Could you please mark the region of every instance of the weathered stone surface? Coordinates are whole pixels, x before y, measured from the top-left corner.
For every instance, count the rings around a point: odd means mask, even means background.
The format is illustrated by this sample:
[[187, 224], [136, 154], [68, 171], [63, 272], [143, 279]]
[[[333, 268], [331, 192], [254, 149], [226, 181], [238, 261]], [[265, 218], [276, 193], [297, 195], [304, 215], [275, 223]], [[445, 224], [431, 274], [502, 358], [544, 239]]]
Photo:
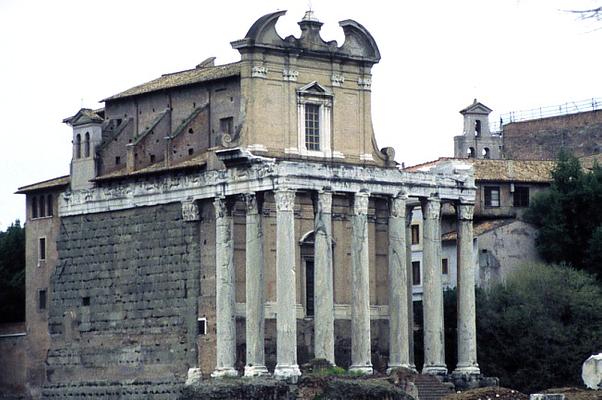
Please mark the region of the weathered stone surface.
[[598, 353], [600, 354], [590, 356], [583, 364], [582, 369], [582, 378], [585, 385], [589, 388], [598, 390], [602, 389], [602, 353]]

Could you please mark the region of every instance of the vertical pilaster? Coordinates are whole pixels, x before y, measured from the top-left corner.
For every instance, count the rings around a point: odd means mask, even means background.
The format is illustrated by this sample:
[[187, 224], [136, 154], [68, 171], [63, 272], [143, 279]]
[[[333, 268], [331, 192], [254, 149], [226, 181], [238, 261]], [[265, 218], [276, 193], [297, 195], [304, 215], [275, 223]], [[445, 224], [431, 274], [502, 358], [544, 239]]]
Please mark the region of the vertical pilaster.
[[400, 195], [391, 199], [390, 204], [390, 212], [388, 224], [389, 232], [388, 263], [389, 298], [389, 358], [388, 371], [394, 368], [402, 367], [410, 368], [409, 354], [409, 331], [408, 327], [409, 317], [408, 313], [407, 256], [405, 219], [406, 213], [406, 202], [407, 196]]
[[277, 363], [274, 373], [275, 377], [283, 379], [294, 379], [301, 374], [297, 362], [297, 348], [296, 341], [297, 337], [296, 300], [296, 280], [294, 222], [294, 214], [295, 192], [285, 188], [275, 190], [275, 198], [277, 214], [277, 233], [276, 248], [277, 270]]
[[441, 204], [438, 197], [430, 197], [422, 200], [423, 226], [423, 318], [424, 340], [424, 366], [422, 372], [436, 375], [447, 374], [447, 369], [445, 363], [443, 305], [443, 294], [441, 272], [441, 241], [440, 228]]
[[412, 255], [412, 230], [411, 228], [412, 224], [413, 210], [414, 206], [406, 206], [406, 219], [405, 223], [406, 233], [406, 251], [407, 283], [408, 321], [408, 331], [409, 353], [409, 357], [410, 369], [416, 370], [414, 355], [414, 318], [413, 295], [413, 278]]
[[315, 358], [327, 359], [334, 366], [334, 306], [333, 273], [332, 234], [332, 193], [325, 191], [320, 191], [317, 196], [315, 217], [314, 238], [314, 287], [315, 297], [314, 301], [315, 309], [314, 321], [315, 341]]
[[262, 220], [260, 211], [259, 200], [255, 193], [244, 194], [246, 209], [246, 241], [245, 260], [246, 271], [245, 275], [246, 283], [246, 364], [244, 372], [245, 376], [256, 376], [269, 374], [265, 364], [264, 337], [264, 265]]
[[234, 366], [236, 359], [236, 337], [235, 314], [235, 288], [233, 254], [233, 238], [232, 234], [233, 224], [231, 210], [225, 197], [216, 197], [214, 201], [216, 234], [216, 337], [217, 342], [216, 353], [217, 365], [212, 377], [231, 376], [236, 376], [237, 372]]
[[457, 316], [458, 362], [454, 374], [469, 375], [479, 375], [480, 371], [477, 361], [476, 324], [475, 271], [473, 253], [473, 220], [474, 204], [456, 204], [458, 221], [457, 226]]
[[368, 227], [367, 214], [368, 210], [369, 194], [365, 192], [355, 193], [353, 208], [352, 225], [352, 288], [353, 292], [352, 299], [351, 333], [352, 351], [351, 357], [352, 364], [348, 370], [369, 374], [373, 372], [371, 360], [370, 317], [369, 274]]

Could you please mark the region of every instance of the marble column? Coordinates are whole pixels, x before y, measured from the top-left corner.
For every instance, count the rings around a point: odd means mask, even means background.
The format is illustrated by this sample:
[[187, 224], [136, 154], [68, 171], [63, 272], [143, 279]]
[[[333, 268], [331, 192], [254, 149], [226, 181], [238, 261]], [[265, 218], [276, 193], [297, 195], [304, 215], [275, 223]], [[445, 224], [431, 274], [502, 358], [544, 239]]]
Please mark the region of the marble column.
[[476, 325], [475, 270], [473, 251], [473, 218], [474, 204], [457, 204], [457, 266], [457, 324], [458, 358], [457, 366], [453, 373], [464, 375], [480, 375], [480, 371], [477, 361]]
[[371, 357], [370, 314], [369, 269], [369, 246], [367, 214], [368, 210], [369, 194], [365, 192], [355, 193], [352, 221], [352, 292], [351, 340], [352, 349], [351, 354], [351, 365], [349, 370], [369, 374], [373, 372]]
[[443, 305], [443, 298], [441, 262], [441, 241], [440, 228], [441, 204], [438, 197], [431, 197], [422, 200], [423, 226], [423, 318], [424, 340], [424, 364], [422, 372], [435, 375], [443, 375], [448, 373], [445, 363]]
[[212, 375], [213, 377], [230, 376], [237, 376], [237, 372], [234, 367], [236, 360], [236, 335], [235, 312], [235, 288], [233, 254], [234, 247], [232, 234], [233, 228], [233, 221], [230, 207], [225, 197], [216, 197], [214, 201], [215, 212], [216, 240], [216, 337], [217, 344], [216, 349], [216, 368]]
[[410, 369], [416, 371], [414, 346], [414, 329], [413, 284], [412, 250], [412, 219], [414, 206], [407, 206], [406, 211], [406, 219], [405, 223], [406, 233], [406, 254], [407, 280], [408, 324], [409, 359]]
[[256, 376], [269, 374], [265, 364], [264, 337], [264, 263], [262, 222], [258, 197], [253, 193], [244, 195], [246, 210], [246, 248], [245, 252], [246, 306], [246, 365], [244, 371], [244, 376]]
[[297, 342], [296, 293], [295, 238], [294, 217], [295, 191], [284, 188], [280, 188], [275, 191], [277, 230], [276, 246], [277, 270], [277, 307], [277, 364], [274, 372], [274, 376], [281, 379], [294, 380], [301, 374], [297, 362]]
[[389, 234], [388, 259], [389, 306], [389, 355], [388, 372], [395, 368], [403, 367], [410, 368], [409, 351], [409, 331], [408, 324], [409, 320], [408, 309], [408, 291], [407, 257], [405, 217], [406, 213], [406, 202], [407, 196], [401, 195], [390, 199], [390, 213], [388, 222]]
[[317, 197], [315, 217], [314, 238], [314, 307], [315, 358], [328, 360], [331, 364], [335, 365], [334, 352], [334, 306], [333, 273], [332, 234], [332, 210], [332, 193], [325, 191], [319, 191]]

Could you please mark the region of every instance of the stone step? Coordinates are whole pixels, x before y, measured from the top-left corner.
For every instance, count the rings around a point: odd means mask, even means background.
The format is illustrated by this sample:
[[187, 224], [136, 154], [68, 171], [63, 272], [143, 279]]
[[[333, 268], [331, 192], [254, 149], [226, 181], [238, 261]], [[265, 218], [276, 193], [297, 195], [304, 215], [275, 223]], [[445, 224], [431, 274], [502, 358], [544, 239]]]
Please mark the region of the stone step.
[[419, 400], [439, 400], [443, 397], [453, 392], [453, 389], [448, 385], [446, 385], [441, 382], [435, 377], [431, 375], [426, 374], [424, 375], [417, 375], [415, 378], [414, 383], [417, 387]]

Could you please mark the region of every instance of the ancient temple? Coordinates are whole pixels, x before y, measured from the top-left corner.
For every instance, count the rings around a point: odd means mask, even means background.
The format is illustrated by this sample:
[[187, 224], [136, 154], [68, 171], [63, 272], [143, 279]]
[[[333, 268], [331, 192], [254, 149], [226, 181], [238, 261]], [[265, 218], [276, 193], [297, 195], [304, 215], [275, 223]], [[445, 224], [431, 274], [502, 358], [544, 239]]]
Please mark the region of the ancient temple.
[[[253, 376], [269, 374], [288, 380], [301, 375], [299, 364], [317, 357], [365, 374], [400, 367], [414, 368], [411, 248], [411, 215], [420, 206], [423, 217], [424, 358], [423, 373], [477, 375], [472, 217], [476, 191], [471, 168], [460, 161], [426, 172], [401, 171], [391, 148], [377, 149], [371, 119], [371, 67], [381, 59], [375, 40], [363, 26], [350, 19], [339, 23], [346, 37], [343, 45], [320, 38], [321, 22], [309, 11], [299, 23], [301, 35], [281, 38], [274, 28], [283, 11], [259, 17], [242, 39], [231, 43], [241, 54], [240, 62], [216, 66], [212, 58], [189, 70], [168, 74], [105, 99], [103, 110], [83, 109], [64, 121], [73, 127], [73, 156], [70, 176], [20, 188], [27, 196], [28, 274], [40, 253], [36, 246], [49, 246], [49, 281], [29, 288], [28, 301], [39, 304], [36, 298], [43, 289], [48, 338], [40, 348], [45, 368], [39, 382], [44, 396], [62, 398], [70, 395], [102, 398], [107, 391], [129, 391], [131, 398], [157, 387], [169, 394], [189, 376]], [[458, 361], [448, 369], [444, 353], [443, 292], [441, 278], [441, 207], [457, 215], [458, 249]], [[54, 195], [53, 225], [39, 217], [39, 198]], [[39, 224], [45, 224], [44, 243], [38, 240]]]

